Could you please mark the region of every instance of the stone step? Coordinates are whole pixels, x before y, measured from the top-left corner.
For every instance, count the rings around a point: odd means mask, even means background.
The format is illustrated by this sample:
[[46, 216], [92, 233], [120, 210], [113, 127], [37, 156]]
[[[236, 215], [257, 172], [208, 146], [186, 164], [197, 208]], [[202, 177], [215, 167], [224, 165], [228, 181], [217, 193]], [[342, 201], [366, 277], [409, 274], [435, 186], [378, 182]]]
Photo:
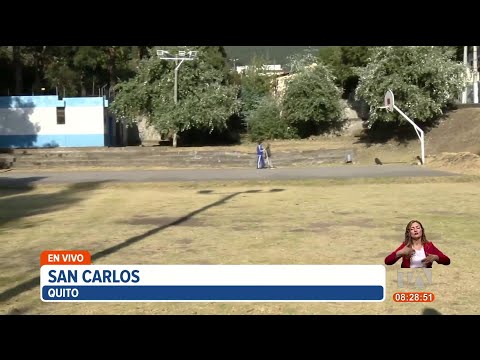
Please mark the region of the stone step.
[[[21, 162], [14, 163], [13, 167], [18, 168], [36, 168], [40, 167], [44, 168], [53, 167], [70, 167], [93, 166], [115, 167], [130, 166], [149, 166], [172, 167], [195, 166], [215, 166], [219, 165], [226, 166], [232, 166], [247, 167], [256, 165], [256, 159], [221, 161], [222, 160], [201, 161], [190, 159], [186, 159], [183, 161], [179, 161], [168, 159], [160, 162], [140, 160], [117, 160], [113, 161], [97, 160], [69, 160], [57, 161]], [[310, 159], [293, 159], [277, 160], [273, 161], [274, 165], [281, 166], [288, 166], [297, 164], [307, 164], [311, 165], [333, 163], [342, 163], [344, 159]]]
[[[198, 150], [186, 151], [172, 151], [168, 152], [158, 151], [141, 152], [131, 151], [68, 151], [50, 150], [48, 151], [32, 151], [14, 155], [14, 168], [33, 168], [99, 166], [105, 167], [132, 166], [190, 167], [194, 166], [205, 167], [225, 166], [242, 167], [251, 167], [256, 165], [256, 154], [239, 152]], [[354, 157], [354, 151], [350, 149], [322, 149], [318, 150], [301, 151], [297, 150], [275, 152], [271, 158], [274, 165], [283, 166], [310, 165], [316, 165], [328, 163], [343, 163], [349, 153]]]

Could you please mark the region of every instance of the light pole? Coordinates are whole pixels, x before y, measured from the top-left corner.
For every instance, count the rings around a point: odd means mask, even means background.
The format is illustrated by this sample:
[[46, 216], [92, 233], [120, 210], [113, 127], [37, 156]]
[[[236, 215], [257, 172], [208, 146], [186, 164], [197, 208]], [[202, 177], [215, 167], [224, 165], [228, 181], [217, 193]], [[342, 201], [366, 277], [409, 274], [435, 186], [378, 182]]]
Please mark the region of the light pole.
[[[174, 101], [176, 105], [178, 100], [177, 94], [178, 90], [178, 70], [184, 61], [189, 61], [194, 60], [197, 56], [197, 51], [179, 51], [177, 56], [171, 55], [168, 51], [164, 50], [157, 50], [157, 55], [160, 59], [165, 60], [171, 60], [175, 61], [176, 66], [174, 70], [175, 74], [174, 91]], [[180, 63], [177, 62], [180, 61]]]
[[[174, 70], [175, 79], [174, 82], [174, 102], [176, 106], [178, 99], [178, 71], [181, 65], [185, 61], [190, 61], [196, 59], [197, 55], [197, 51], [179, 51], [177, 55], [173, 55], [168, 52], [170, 51], [164, 50], [157, 50], [157, 55], [160, 59], [164, 60], [175, 61], [176, 66]], [[173, 137], [173, 147], [177, 147], [177, 136], [175, 131]]]

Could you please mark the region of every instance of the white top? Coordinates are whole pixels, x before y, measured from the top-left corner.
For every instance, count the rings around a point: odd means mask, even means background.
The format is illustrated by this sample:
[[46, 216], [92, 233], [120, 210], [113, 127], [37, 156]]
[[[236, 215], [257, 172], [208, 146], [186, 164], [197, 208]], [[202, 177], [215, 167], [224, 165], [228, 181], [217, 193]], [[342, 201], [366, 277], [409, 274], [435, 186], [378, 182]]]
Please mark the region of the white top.
[[424, 263], [422, 263], [422, 260], [426, 258], [426, 257], [423, 245], [422, 248], [419, 250], [415, 250], [415, 252], [411, 258], [410, 261], [410, 267], [413, 268], [420, 268], [425, 267]]

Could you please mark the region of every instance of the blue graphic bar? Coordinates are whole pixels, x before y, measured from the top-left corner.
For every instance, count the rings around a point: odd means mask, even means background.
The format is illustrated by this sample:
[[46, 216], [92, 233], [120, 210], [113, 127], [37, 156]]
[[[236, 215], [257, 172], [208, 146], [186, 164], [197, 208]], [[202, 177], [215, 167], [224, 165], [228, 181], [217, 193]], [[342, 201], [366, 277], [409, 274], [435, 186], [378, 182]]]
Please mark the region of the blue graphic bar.
[[42, 286], [42, 301], [382, 301], [384, 297], [384, 286], [349, 286], [345, 285], [337, 286], [318, 285], [306, 286], [241, 286], [237, 285], [219, 286], [205, 285], [201, 286], [92, 286], [72, 286]]

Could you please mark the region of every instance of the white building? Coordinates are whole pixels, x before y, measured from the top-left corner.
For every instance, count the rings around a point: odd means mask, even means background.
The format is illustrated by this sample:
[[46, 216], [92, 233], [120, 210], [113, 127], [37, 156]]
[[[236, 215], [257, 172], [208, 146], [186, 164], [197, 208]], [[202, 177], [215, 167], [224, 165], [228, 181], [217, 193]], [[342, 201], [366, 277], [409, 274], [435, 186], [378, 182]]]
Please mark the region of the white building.
[[[262, 65], [261, 69], [264, 73], [269, 74], [280, 74], [285, 72], [285, 71], [282, 67], [282, 65], [274, 64], [276, 65]], [[251, 66], [248, 65], [244, 66], [236, 66], [236, 69], [237, 73], [241, 74], [246, 72], [250, 67]]]
[[59, 99], [57, 95], [49, 96], [22, 96], [0, 97], [0, 148], [56, 147], [82, 147], [105, 146], [110, 145], [116, 133], [116, 124], [112, 122], [111, 118], [106, 116], [106, 110], [109, 102], [103, 97], [83, 97]]

